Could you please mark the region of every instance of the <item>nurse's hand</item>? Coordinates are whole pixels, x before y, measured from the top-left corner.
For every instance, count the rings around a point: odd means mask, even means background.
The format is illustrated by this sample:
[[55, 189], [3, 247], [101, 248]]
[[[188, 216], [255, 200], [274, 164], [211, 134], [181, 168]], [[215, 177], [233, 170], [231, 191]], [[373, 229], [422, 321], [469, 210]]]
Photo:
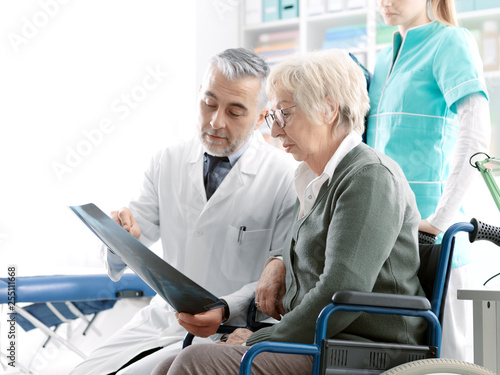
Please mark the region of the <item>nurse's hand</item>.
[[438, 235], [442, 232], [439, 229], [433, 226], [426, 220], [421, 220], [419, 224], [418, 230], [422, 232], [429, 233], [434, 235]]
[[201, 337], [207, 337], [211, 335], [215, 334], [221, 323], [224, 316], [224, 307], [216, 309], [207, 311], [199, 314], [193, 315], [186, 313], [176, 313], [176, 318], [178, 319], [178, 323], [183, 327], [189, 332], [196, 336]]
[[255, 303], [258, 310], [278, 320], [281, 320], [281, 316], [285, 314], [282, 302], [282, 298], [286, 290], [285, 279], [286, 269], [284, 263], [281, 259], [275, 258], [268, 262], [259, 280], [255, 294]]
[[137, 239], [141, 236], [141, 232], [137, 223], [132, 213], [129, 208], [124, 207], [118, 211], [112, 211], [111, 214], [112, 219], [116, 222], [131, 234]]

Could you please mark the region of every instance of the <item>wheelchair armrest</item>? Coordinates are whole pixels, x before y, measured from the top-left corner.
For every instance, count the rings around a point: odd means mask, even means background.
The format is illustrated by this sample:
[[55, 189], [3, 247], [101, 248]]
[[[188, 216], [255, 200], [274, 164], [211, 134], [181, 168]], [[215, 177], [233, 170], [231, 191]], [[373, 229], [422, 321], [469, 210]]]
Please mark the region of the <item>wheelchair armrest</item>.
[[338, 304], [358, 305], [371, 306], [400, 308], [420, 310], [431, 310], [431, 305], [428, 299], [424, 297], [402, 295], [398, 295], [382, 293], [363, 292], [353, 291], [337, 291], [332, 298], [332, 302]]
[[[306, 344], [282, 342], [277, 342], [263, 341], [253, 345], [244, 353], [240, 363], [239, 375], [251, 375], [251, 366], [254, 358], [259, 354], [263, 352], [280, 353], [302, 355], [310, 355], [315, 358], [320, 356], [321, 348], [311, 344]], [[313, 374], [318, 373], [319, 367], [316, 369], [315, 365], [313, 365]]]

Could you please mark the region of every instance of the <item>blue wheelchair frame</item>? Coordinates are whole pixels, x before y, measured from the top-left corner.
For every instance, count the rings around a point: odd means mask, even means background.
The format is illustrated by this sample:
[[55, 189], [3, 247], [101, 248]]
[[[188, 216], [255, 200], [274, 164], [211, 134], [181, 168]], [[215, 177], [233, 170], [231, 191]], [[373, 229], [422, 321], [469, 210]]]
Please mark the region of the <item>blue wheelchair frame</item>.
[[[404, 296], [399, 296], [376, 293], [342, 292], [338, 292], [332, 297], [332, 302], [323, 309], [317, 319], [314, 344], [307, 344], [276, 342], [260, 342], [250, 347], [242, 357], [239, 373], [241, 375], [250, 375], [252, 362], [259, 353], [266, 352], [290, 354], [309, 355], [313, 357], [313, 364], [312, 375], [320, 374], [321, 364], [322, 343], [326, 339], [327, 323], [332, 314], [337, 311], [365, 312], [370, 313], [422, 317], [428, 321], [428, 344], [438, 348], [438, 357], [440, 352], [441, 334], [441, 326], [438, 317], [441, 310], [442, 299], [446, 281], [448, 267], [454, 236], [459, 232], [477, 232], [477, 223], [474, 218], [472, 223], [458, 223], [451, 226], [444, 235], [441, 245], [431, 302], [426, 297]], [[375, 305], [363, 305], [367, 297], [372, 301], [381, 301]], [[399, 307], [395, 307], [395, 301], [399, 301]]]

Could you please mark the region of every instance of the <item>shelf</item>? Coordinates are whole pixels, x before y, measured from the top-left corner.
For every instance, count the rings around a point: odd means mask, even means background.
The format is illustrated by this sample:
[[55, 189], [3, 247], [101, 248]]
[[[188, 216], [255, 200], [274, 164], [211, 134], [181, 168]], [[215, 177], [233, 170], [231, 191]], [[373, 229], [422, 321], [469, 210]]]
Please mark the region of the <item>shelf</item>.
[[291, 29], [299, 26], [299, 18], [293, 18], [291, 19], [279, 20], [251, 25], [245, 26], [244, 29], [245, 32], [268, 32], [281, 31]]
[[[361, 25], [366, 25], [367, 29], [366, 41], [367, 49], [355, 50], [367, 55], [367, 68], [374, 69], [376, 54], [386, 45], [377, 45], [378, 25], [385, 25], [382, 16], [378, 13], [374, 0], [367, 0], [364, 8], [312, 15], [307, 14], [309, 0], [299, 0], [299, 17], [291, 19], [281, 20], [244, 26], [240, 30], [240, 43], [248, 48], [253, 48], [257, 43], [259, 35], [292, 30], [298, 30], [299, 51], [303, 52], [321, 49], [328, 29], [332, 28]], [[471, 30], [482, 30], [484, 21], [489, 20], [496, 20], [500, 23], [500, 7], [489, 9], [458, 13], [459, 24]], [[500, 86], [500, 72], [486, 72], [485, 77], [489, 85]], [[245, 20], [243, 12], [245, 7], [241, 6], [240, 20]], [[381, 38], [382, 42], [389, 38]], [[261, 1], [259, 0], [244, 0], [248, 1]], [[381, 29], [381, 33], [386, 31]]]
[[468, 12], [460, 13], [458, 15], [458, 20], [459, 26], [465, 27], [470, 29], [473, 28], [477, 28], [481, 29], [485, 21], [494, 20], [500, 20], [500, 8], [490, 8], [492, 9], [487, 9]]
[[[498, 71], [488, 71], [484, 72], [484, 77], [487, 82], [493, 82], [497, 84], [500, 83], [500, 70], [496, 70]], [[497, 86], [496, 84], [495, 86]]]
[[327, 28], [342, 25], [365, 24], [368, 11], [365, 7], [362, 9], [350, 10], [341, 12], [327, 13], [319, 15], [307, 16], [306, 21], [308, 23], [314, 23], [314, 25], [320, 28]]
[[460, 21], [464, 20], [465, 21], [470, 20], [491, 19], [491, 18], [496, 16], [500, 16], [500, 8], [493, 8], [489, 9], [486, 9], [467, 12], [458, 13], [458, 20]]
[[376, 51], [378, 52], [385, 48], [386, 47], [392, 44], [390, 43], [386, 43], [382, 44], [377, 44], [376, 47]]
[[[306, 49], [307, 51], [322, 49], [324, 40], [328, 30], [332, 28], [361, 25], [367, 25], [368, 11], [367, 7], [366, 8], [351, 10], [341, 12], [327, 13], [319, 15], [307, 16], [305, 19], [305, 27], [308, 31], [305, 33]], [[359, 51], [359, 48], [354, 47], [355, 51]], [[366, 52], [365, 48], [362, 52]]]
[[368, 47], [364, 47], [360, 48], [350, 48], [344, 49], [348, 52], [354, 54], [367, 54], [368, 52]]

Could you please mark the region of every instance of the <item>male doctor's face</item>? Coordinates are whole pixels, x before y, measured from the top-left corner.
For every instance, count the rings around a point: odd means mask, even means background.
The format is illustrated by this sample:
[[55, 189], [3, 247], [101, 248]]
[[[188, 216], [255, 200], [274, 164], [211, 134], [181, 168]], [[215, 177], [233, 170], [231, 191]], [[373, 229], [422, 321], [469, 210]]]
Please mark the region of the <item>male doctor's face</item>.
[[225, 78], [217, 67], [213, 67], [205, 76], [199, 92], [199, 114], [198, 123], [201, 141], [210, 154], [217, 156], [228, 156], [239, 150], [249, 139], [253, 130], [258, 128], [264, 119], [265, 111], [260, 112], [258, 108], [258, 101], [261, 85], [261, 81], [257, 78], [244, 78], [230, 81]]

